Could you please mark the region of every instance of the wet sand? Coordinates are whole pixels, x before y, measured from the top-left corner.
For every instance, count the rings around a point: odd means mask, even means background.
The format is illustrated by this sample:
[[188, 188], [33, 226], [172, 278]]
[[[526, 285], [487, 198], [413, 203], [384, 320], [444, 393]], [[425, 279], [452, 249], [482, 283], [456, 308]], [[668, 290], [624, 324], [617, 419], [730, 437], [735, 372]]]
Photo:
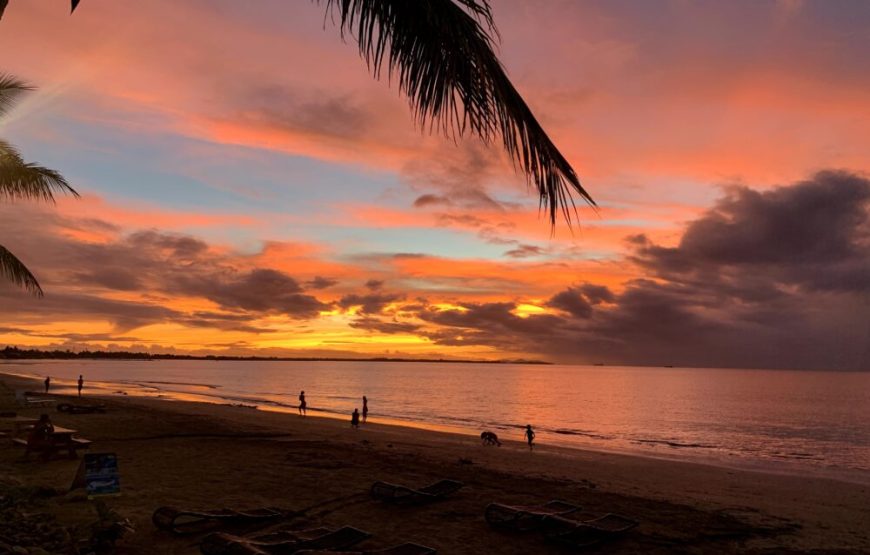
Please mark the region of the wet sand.
[[[352, 525], [375, 535], [360, 547], [373, 549], [410, 541], [437, 548], [439, 553], [565, 553], [564, 549], [546, 544], [540, 536], [507, 534], [488, 528], [482, 513], [489, 501], [528, 504], [561, 498], [583, 506], [588, 517], [613, 512], [634, 518], [642, 524], [620, 539], [588, 552], [615, 553], [870, 553], [870, 486], [819, 478], [782, 475], [540, 445], [532, 452], [520, 441], [505, 441], [503, 447], [485, 447], [474, 437], [369, 423], [354, 431], [348, 422], [213, 404], [115, 397], [99, 399], [109, 407], [106, 414], [73, 415], [49, 411], [55, 424], [79, 430], [79, 435], [93, 441], [91, 451], [118, 453], [123, 494], [107, 504], [133, 521], [137, 531], [122, 542], [119, 553], [198, 553], [196, 537], [179, 538], [157, 531], [149, 520], [154, 509], [164, 504], [188, 508], [276, 506], [306, 512], [304, 517], [278, 524], [291, 527]], [[5, 441], [0, 451], [0, 473], [6, 483], [68, 488], [80, 462], [68, 460], [22, 462], [22, 451]], [[459, 493], [442, 502], [418, 507], [393, 507], [369, 499], [368, 490], [376, 479], [418, 486], [443, 478], [454, 478], [467, 484]], [[87, 520], [93, 512], [86, 502], [71, 496], [46, 501], [41, 509], [70, 524]], [[10, 389], [40, 390], [40, 382], [0, 375], [7, 388], [0, 409], [36, 416], [40, 408], [15, 408]]]

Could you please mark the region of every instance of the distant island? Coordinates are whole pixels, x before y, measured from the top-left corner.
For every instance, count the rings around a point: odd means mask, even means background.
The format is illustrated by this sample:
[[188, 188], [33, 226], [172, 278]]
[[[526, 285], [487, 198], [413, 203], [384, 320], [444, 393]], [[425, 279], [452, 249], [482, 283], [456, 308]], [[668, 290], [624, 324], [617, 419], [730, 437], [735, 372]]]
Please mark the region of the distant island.
[[155, 354], [144, 352], [112, 351], [84, 351], [25, 349], [8, 346], [0, 352], [0, 360], [41, 359], [102, 359], [125, 360], [199, 360], [222, 361], [301, 361], [305, 362], [328, 361], [351, 362], [392, 362], [415, 363], [429, 362], [448, 363], [516, 364], [525, 364], [548, 365], [553, 363], [537, 360], [515, 359], [483, 360], [461, 359], [445, 359], [374, 357], [364, 358], [320, 357], [270, 357], [248, 356], [210, 355], [199, 356], [193, 355], [163, 354]]

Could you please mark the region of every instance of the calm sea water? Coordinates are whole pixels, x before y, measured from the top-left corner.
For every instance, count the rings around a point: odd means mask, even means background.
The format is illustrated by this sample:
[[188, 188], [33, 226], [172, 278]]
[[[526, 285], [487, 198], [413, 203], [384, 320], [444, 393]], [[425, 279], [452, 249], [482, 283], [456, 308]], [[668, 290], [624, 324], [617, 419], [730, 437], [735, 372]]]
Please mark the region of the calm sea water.
[[86, 377], [86, 393], [125, 393], [256, 405], [261, 409], [296, 411], [298, 392], [304, 388], [309, 407], [325, 415], [347, 417], [355, 407], [361, 408], [361, 395], [368, 395], [371, 421], [407, 424], [476, 434], [485, 429], [496, 431], [502, 438], [522, 439], [522, 427], [529, 422], [537, 429], [539, 443], [604, 450], [788, 472], [811, 472], [829, 474], [861, 482], [870, 482], [870, 373], [710, 369], [415, 363], [339, 362], [78, 361], [7, 361], [0, 364], [0, 371], [43, 377], [51, 374], [58, 390], [70, 391], [79, 373]]

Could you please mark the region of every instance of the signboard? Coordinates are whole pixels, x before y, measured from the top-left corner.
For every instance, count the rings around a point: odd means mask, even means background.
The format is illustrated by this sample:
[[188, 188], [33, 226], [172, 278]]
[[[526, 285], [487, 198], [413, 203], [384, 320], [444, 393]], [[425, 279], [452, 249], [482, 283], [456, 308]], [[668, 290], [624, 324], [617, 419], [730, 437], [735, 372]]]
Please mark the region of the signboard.
[[120, 480], [118, 470], [117, 456], [113, 453], [89, 453], [84, 455], [73, 483], [72, 489], [84, 487], [89, 498], [114, 495], [120, 495]]

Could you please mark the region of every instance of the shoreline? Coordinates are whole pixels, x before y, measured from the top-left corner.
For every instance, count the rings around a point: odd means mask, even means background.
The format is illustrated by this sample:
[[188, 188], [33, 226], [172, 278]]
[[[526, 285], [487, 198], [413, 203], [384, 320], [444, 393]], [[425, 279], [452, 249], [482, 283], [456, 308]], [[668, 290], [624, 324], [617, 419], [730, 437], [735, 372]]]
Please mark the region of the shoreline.
[[220, 355], [184, 355], [121, 351], [83, 351], [76, 352], [55, 350], [49, 351], [38, 349], [22, 349], [8, 345], [5, 349], [0, 349], [0, 360], [107, 360], [124, 361], [177, 360], [259, 362], [381, 362], [412, 363], [508, 364], [553, 365], [550, 361], [531, 359], [469, 359], [447, 358], [408, 358], [374, 357], [359, 358], [349, 357], [271, 357]]
[[[122, 496], [112, 503], [136, 522], [143, 550], [129, 553], [195, 553], [181, 547], [182, 543], [155, 533], [148, 519], [157, 505], [170, 504], [191, 508], [215, 506], [306, 506], [351, 495], [357, 500], [321, 517], [328, 523], [357, 525], [384, 538], [384, 545], [412, 541], [439, 548], [440, 553], [559, 553], [524, 537], [505, 536], [487, 528], [481, 510], [491, 501], [529, 504], [559, 498], [579, 503], [595, 514], [614, 512], [642, 521], [638, 530], [609, 552], [666, 552], [679, 551], [736, 553], [754, 550], [798, 553], [805, 550], [839, 548], [848, 553], [870, 553], [870, 488], [825, 478], [790, 476], [633, 456], [542, 445], [531, 453], [521, 442], [508, 440], [502, 448], [482, 447], [477, 437], [369, 422], [359, 431], [334, 418], [304, 418], [296, 415], [216, 404], [122, 396], [100, 398], [110, 408], [106, 415], [68, 415], [50, 412], [57, 424], [72, 427], [94, 442], [93, 452], [118, 452], [122, 475]], [[417, 486], [445, 477], [459, 479], [467, 484], [461, 494], [432, 508], [398, 513], [368, 500], [367, 491], [372, 482], [380, 479]], [[16, 463], [15, 452], [5, 449], [0, 460], [3, 470], [26, 483], [67, 487], [78, 461], [56, 461], [42, 465]], [[0, 376], [5, 385], [33, 389], [34, 379]], [[55, 398], [76, 401], [67, 395], [51, 395]]]
[[[624, 449], [593, 445], [573, 445], [556, 437], [556, 441], [538, 442], [540, 446], [569, 457], [573, 454], [594, 453], [712, 467], [721, 469], [800, 478], [817, 478], [861, 486], [870, 486], [870, 471], [854, 468], [811, 466], [785, 460], [760, 460], [742, 459], [730, 461], [726, 458], [696, 454], [686, 457], [678, 454], [656, 453], [639, 449]], [[188, 385], [214, 389], [219, 389], [211, 384], [184, 384], [173, 382], [127, 382], [91, 381], [88, 385], [108, 386], [103, 389], [118, 391], [89, 394], [89, 398], [113, 399], [126, 398], [150, 399], [171, 402], [189, 402], [220, 406], [229, 406], [270, 413], [298, 415], [296, 408], [251, 399], [165, 390], [145, 384]], [[403, 428], [408, 430], [451, 434], [466, 438], [478, 438], [481, 431], [475, 428], [386, 417], [372, 416], [369, 422], [376, 425]], [[309, 416], [341, 422], [349, 422], [349, 417], [327, 409], [309, 408]], [[42, 384], [39, 377], [1, 370], [0, 379], [7, 377], [32, 381], [36, 392], [41, 391]], [[75, 381], [56, 377], [52, 383], [68, 386], [61, 390], [60, 395], [75, 395]], [[525, 446], [524, 441], [500, 436], [503, 442]], [[149, 387], [154, 390], [155, 394], [142, 393]], [[125, 387], [133, 391], [120, 393]]]

